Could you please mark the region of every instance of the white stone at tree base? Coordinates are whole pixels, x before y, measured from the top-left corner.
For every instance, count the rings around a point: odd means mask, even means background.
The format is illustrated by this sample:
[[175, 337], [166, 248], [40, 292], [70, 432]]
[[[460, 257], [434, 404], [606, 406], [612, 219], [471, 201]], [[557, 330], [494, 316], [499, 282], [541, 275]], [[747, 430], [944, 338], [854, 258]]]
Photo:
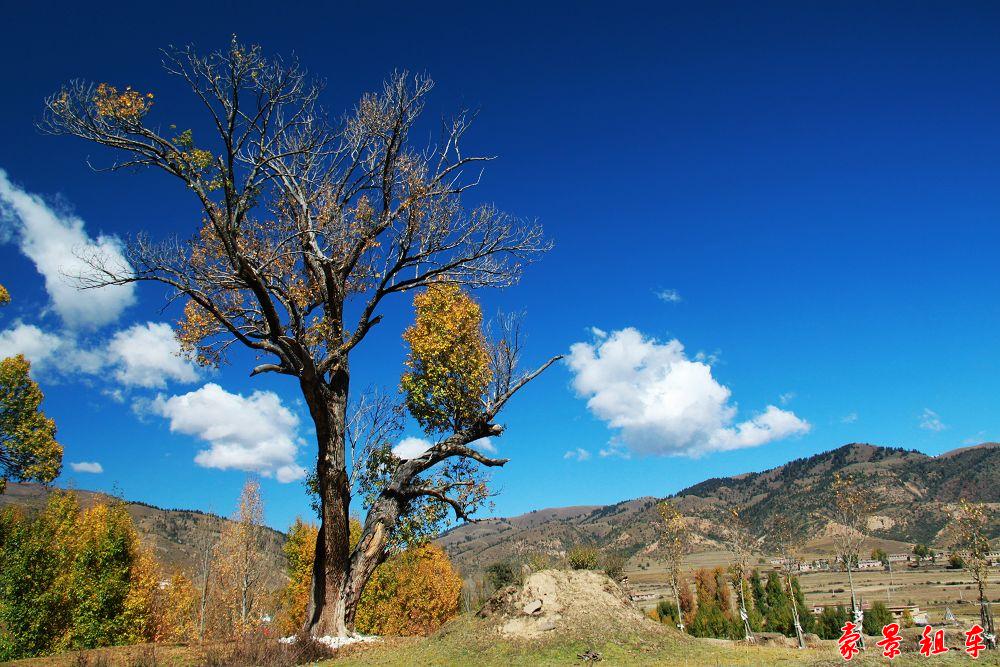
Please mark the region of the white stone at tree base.
[[[331, 648], [336, 649], [352, 644], [357, 643], [372, 642], [379, 641], [380, 637], [373, 635], [356, 634], [351, 636], [343, 637], [325, 636], [317, 637], [316, 641], [323, 643]], [[295, 635], [278, 639], [280, 643], [291, 644], [296, 642], [297, 638]]]

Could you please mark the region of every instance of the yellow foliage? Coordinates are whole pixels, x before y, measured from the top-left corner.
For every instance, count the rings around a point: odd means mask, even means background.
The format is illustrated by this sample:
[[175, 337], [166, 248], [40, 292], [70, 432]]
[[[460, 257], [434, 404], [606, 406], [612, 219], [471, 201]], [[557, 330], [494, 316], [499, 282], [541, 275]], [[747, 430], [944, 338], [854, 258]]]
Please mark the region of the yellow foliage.
[[158, 590], [155, 597], [154, 618], [155, 624], [154, 641], [178, 643], [194, 641], [197, 637], [199, 594], [190, 579], [182, 573], [175, 573], [166, 583], [164, 587]]
[[289, 581], [281, 595], [281, 610], [278, 617], [278, 623], [283, 634], [294, 634], [303, 627], [309, 600], [311, 580], [318, 530], [317, 526], [297, 518], [288, 533], [288, 539], [283, 548], [288, 562]]
[[231, 521], [225, 526], [215, 547], [214, 582], [215, 597], [213, 601], [212, 628], [217, 635], [229, 637], [241, 634], [260, 624], [266, 598], [264, 548], [263, 505], [260, 494], [260, 485], [255, 479], [248, 479], [243, 488], [238, 504], [238, 508]]
[[356, 615], [356, 629], [361, 632], [385, 635], [426, 635], [435, 631], [458, 612], [462, 581], [445, 552], [437, 545], [427, 543], [408, 549], [391, 557], [377, 568], [363, 591]]
[[0, 283], [0, 305], [5, 305], [10, 303], [11, 298], [9, 293], [7, 289]]
[[401, 388], [405, 395], [407, 407], [416, 420], [428, 431], [458, 430], [472, 423], [480, 415], [482, 398], [492, 378], [489, 351], [482, 330], [482, 314], [479, 304], [454, 283], [439, 282], [431, 285], [414, 299], [417, 321], [402, 334], [411, 349], [405, 364], [409, 370], [401, 378]]
[[121, 92], [115, 87], [105, 83], [100, 83], [97, 88], [93, 99], [98, 115], [115, 119], [135, 121], [140, 119], [149, 111], [153, 104], [153, 93], [142, 94], [128, 86]]
[[30, 376], [30, 363], [22, 354], [0, 360], [0, 493], [2, 493], [7, 479], [50, 482], [58, 476], [61, 468], [63, 448], [55, 439], [56, 430], [55, 423], [42, 412], [41, 406], [44, 396], [38, 385]]

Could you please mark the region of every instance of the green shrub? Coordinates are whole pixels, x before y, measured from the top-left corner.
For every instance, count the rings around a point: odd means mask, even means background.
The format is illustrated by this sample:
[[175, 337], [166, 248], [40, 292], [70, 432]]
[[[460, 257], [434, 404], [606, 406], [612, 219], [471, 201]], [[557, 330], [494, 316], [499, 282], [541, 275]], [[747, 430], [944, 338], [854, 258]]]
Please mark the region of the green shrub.
[[519, 584], [521, 580], [519, 568], [509, 562], [504, 562], [495, 563], [487, 567], [485, 572], [487, 579], [494, 589], [498, 590], [506, 586]]
[[884, 626], [894, 621], [893, 615], [882, 601], [876, 601], [869, 610], [865, 612], [862, 625], [865, 635], [875, 636], [880, 635]]
[[815, 629], [816, 633], [823, 639], [838, 639], [841, 635], [842, 628], [849, 618], [847, 610], [842, 606], [835, 607], [826, 607], [817, 619]]
[[597, 550], [592, 547], [579, 545], [570, 549], [567, 555], [568, 565], [575, 570], [582, 570], [586, 569], [593, 570], [598, 568], [599, 559]]

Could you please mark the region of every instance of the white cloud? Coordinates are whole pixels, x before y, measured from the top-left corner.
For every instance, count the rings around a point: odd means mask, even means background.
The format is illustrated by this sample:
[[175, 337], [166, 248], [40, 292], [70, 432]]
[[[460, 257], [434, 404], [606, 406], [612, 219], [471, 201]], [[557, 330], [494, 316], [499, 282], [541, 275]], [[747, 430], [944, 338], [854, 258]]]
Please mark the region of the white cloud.
[[855, 411], [842, 417], [840, 421], [845, 424], [852, 424], [858, 421], [858, 415]]
[[608, 447], [600, 449], [598, 453], [601, 458], [616, 457], [627, 459], [631, 458], [629, 451], [619, 442], [613, 441], [608, 444]]
[[498, 451], [496, 446], [492, 442], [490, 438], [487, 437], [476, 440], [469, 445], [478, 451], [490, 454], [494, 454]]
[[682, 300], [681, 296], [676, 289], [663, 289], [656, 292], [657, 299], [669, 303], [677, 303]]
[[947, 427], [941, 420], [938, 414], [932, 410], [925, 408], [919, 419], [919, 427], [922, 429], [937, 432], [944, 431]]
[[171, 326], [166, 323], [146, 322], [115, 333], [108, 346], [109, 361], [117, 366], [114, 377], [124, 385], [151, 388], [163, 388], [167, 379], [187, 383], [198, 380], [197, 368], [180, 355], [180, 348]]
[[417, 458], [423, 454], [426, 450], [432, 446], [432, 443], [424, 439], [417, 437], [404, 437], [392, 450], [393, 454], [397, 457], [405, 460]]
[[[79, 343], [76, 332], [70, 331], [54, 332], [46, 331], [35, 325], [15, 320], [12, 327], [0, 332], [0, 358], [22, 354], [32, 363], [32, 374], [57, 375], [83, 375], [107, 377], [112, 369], [114, 379], [126, 387], [163, 388], [168, 380], [180, 382], [195, 382], [199, 376], [196, 367], [179, 356], [180, 349], [169, 324], [148, 322], [115, 333], [105, 348], [87, 348]], [[124, 398], [120, 388], [103, 392], [119, 402]]]
[[86, 273], [88, 267], [79, 256], [101, 256], [109, 266], [131, 270], [122, 253], [119, 241], [114, 237], [102, 235], [93, 240], [84, 229], [84, 222], [74, 215], [55, 211], [38, 196], [24, 191], [12, 184], [4, 170], [0, 169], [0, 220], [6, 232], [2, 236], [16, 239], [22, 253], [30, 259], [44, 279], [46, 290], [52, 302], [52, 307], [66, 325], [72, 328], [94, 328], [117, 320], [123, 310], [136, 301], [134, 284], [81, 291], [72, 282], [71, 277]]
[[572, 450], [566, 451], [563, 457], [564, 459], [582, 461], [588, 460], [591, 456], [590, 452], [588, 450], [581, 448], [576, 448]]
[[228, 392], [217, 384], [209, 383], [197, 390], [168, 398], [159, 395], [147, 408], [154, 413], [169, 419], [171, 432], [190, 435], [210, 444], [209, 448], [198, 452], [194, 460], [199, 466], [222, 469], [234, 469], [274, 476], [281, 482], [288, 482], [305, 477], [305, 470], [295, 462], [298, 449], [302, 442], [297, 433], [299, 418], [284, 406], [277, 394], [267, 391], [255, 391], [248, 397]]
[[103, 466], [98, 462], [70, 462], [70, 466], [74, 472], [98, 474], [103, 473]]
[[80, 348], [72, 335], [47, 332], [37, 326], [15, 321], [12, 327], [0, 332], [0, 358], [23, 354], [32, 364], [32, 373], [48, 373], [93, 375], [99, 373], [106, 362], [102, 352]]
[[795, 392], [786, 392], [779, 395], [779, 401], [783, 406], [788, 405], [791, 401], [795, 399], [797, 395]]
[[579, 396], [586, 397], [589, 410], [619, 432], [618, 440], [634, 452], [644, 454], [697, 456], [710, 452], [758, 446], [779, 439], [808, 432], [811, 425], [791, 412], [769, 405], [764, 412], [734, 425], [738, 406], [730, 403], [731, 391], [713, 378], [710, 364], [688, 358], [681, 343], [676, 339], [663, 343], [645, 337], [635, 328], [626, 328], [594, 343], [577, 343], [572, 346], [566, 362], [574, 373], [573, 386]]

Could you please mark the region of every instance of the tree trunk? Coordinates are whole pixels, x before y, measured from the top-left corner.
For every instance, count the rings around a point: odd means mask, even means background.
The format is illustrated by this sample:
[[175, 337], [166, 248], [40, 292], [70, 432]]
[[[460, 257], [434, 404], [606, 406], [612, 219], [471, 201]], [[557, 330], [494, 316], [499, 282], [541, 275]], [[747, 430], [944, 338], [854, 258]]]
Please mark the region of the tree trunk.
[[981, 580], [978, 582], [981, 624], [984, 629], [986, 638], [986, 643], [989, 649], [993, 650], [997, 648], [996, 631], [990, 602], [986, 595], [985, 582]]
[[303, 392], [316, 426], [319, 449], [317, 468], [317, 481], [321, 504], [321, 521], [317, 538], [309, 606], [304, 629], [313, 637], [326, 636], [344, 637], [353, 634], [357, 606], [364, 588], [376, 567], [386, 559], [389, 533], [395, 526], [404, 505], [400, 496], [391, 490], [384, 491], [368, 512], [359, 542], [354, 550], [350, 550], [350, 489], [345, 459], [346, 417], [348, 390], [348, 377], [345, 360], [341, 370], [334, 373], [330, 383], [303, 384]]
[[853, 574], [851, 568], [851, 557], [846, 557], [845, 563], [849, 579], [851, 594], [852, 621], [858, 624], [858, 629], [859, 639], [857, 643], [858, 648], [864, 650], [865, 646], [864, 638], [864, 634], [861, 627], [861, 623], [858, 619], [859, 613], [863, 618], [863, 613], [858, 605], [853, 579]]
[[345, 459], [346, 419], [349, 379], [345, 360], [333, 373], [329, 383], [325, 383], [322, 378], [304, 378], [300, 381], [302, 392], [315, 425], [318, 448], [316, 479], [321, 506], [309, 604], [306, 620], [305, 629], [311, 636], [349, 636], [351, 629], [343, 593], [348, 580], [350, 566], [349, 541], [350, 492]]
[[798, 648], [803, 649], [806, 647], [797, 606], [796, 598], [790, 574], [786, 572], [786, 583], [793, 613], [793, 621], [798, 643]]
[[206, 620], [206, 614], [208, 597], [209, 579], [211, 572], [211, 552], [212, 550], [210, 542], [206, 534], [204, 548], [202, 556], [202, 587], [200, 599], [199, 620], [199, 641], [204, 641]]
[[684, 632], [685, 628], [684, 624], [679, 592], [679, 584], [678, 577], [675, 572], [673, 578], [673, 588], [678, 620], [677, 624], [680, 631]]
[[739, 589], [740, 615], [743, 622], [745, 634], [745, 640], [749, 643], [755, 643], [755, 638], [749, 623], [748, 612], [746, 607], [742, 575], [737, 583]]

